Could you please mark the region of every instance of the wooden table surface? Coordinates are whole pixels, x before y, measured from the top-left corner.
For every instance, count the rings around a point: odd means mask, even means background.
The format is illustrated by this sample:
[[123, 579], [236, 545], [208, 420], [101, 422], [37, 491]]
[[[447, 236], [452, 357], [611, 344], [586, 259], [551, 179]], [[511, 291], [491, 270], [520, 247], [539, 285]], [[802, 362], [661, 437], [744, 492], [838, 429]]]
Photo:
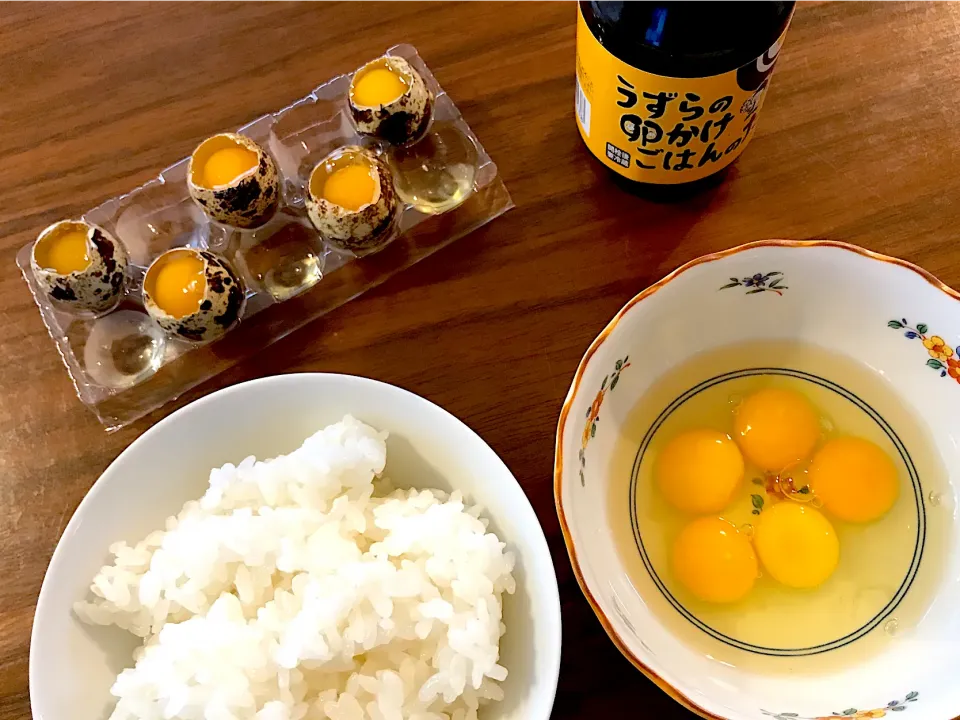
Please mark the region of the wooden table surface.
[[572, 4], [115, 4], [3, 4], [0, 8], [0, 584], [0, 720], [29, 718], [27, 663], [32, 616], [43, 574], [59, 536], [84, 493], [119, 452], [172, 408], [166, 408], [114, 434], [106, 434], [77, 398], [14, 262], [15, 252], [51, 221], [73, 216], [148, 179], [206, 136], [282, 106], [332, 75], [349, 71], [396, 42], [414, 43], [497, 163], [518, 207], [495, 222], [190, 393], [188, 400], [254, 377], [304, 370], [356, 373], [405, 387], [451, 410], [483, 436], [510, 466], [534, 505], [552, 548], [563, 604], [563, 662], [554, 718], [624, 717], [640, 708], [642, 716], [680, 718], [690, 715], [632, 668], [608, 640], [577, 587], [562, 542], [551, 491], [554, 434], [560, 406], [583, 350], [623, 303], [676, 266], [701, 254], [766, 237], [844, 240], [919, 263], [952, 286], [960, 286], [958, 136], [955, 109], [960, 106], [960, 4], [830, 4], [799, 7], [752, 144], [723, 185], [683, 203], [656, 204], [625, 195], [584, 149], [573, 118], [575, 8]]

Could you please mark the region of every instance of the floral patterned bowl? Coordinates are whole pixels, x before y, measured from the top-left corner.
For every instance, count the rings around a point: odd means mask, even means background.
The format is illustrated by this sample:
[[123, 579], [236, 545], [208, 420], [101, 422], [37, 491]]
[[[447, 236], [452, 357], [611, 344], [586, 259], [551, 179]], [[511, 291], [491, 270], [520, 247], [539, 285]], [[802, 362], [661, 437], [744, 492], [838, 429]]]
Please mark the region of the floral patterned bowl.
[[[775, 240], [749, 244], [692, 261], [632, 299], [591, 344], [579, 366], [559, 418], [555, 464], [555, 499], [567, 549], [580, 586], [611, 639], [633, 664], [672, 697], [702, 717], [732, 720], [851, 718], [896, 716], [945, 719], [960, 716], [960, 684], [955, 678], [960, 662], [960, 531], [954, 521], [960, 477], [960, 346], [960, 295], [914, 265], [841, 243]], [[894, 598], [866, 626], [837, 641], [803, 648], [777, 649], [728, 642], [673, 603], [649, 564], [631, 572], [611, 517], [611, 486], [617, 472], [629, 472], [645, 430], [625, 430], [627, 416], [665, 373], [695, 354], [739, 343], [755, 343], [770, 340], [797, 341], [844, 356], [859, 375], [883, 386], [907, 413], [892, 421], [891, 432], [904, 438], [913, 492], [902, 493], [901, 500], [915, 504], [917, 541], [910, 572]], [[896, 618], [911, 602], [923, 604], [912, 622], [899, 628]], [[908, 455], [919, 432], [925, 438], [926, 458]], [[629, 442], [630, 463], [618, 465], [616, 457]], [[776, 372], [804, 374], [787, 359]], [[858, 652], [880, 634], [886, 635], [873, 652]], [[827, 370], [825, 382], [844, 392]], [[935, 539], [942, 557], [930, 558]], [[931, 463], [946, 471], [925, 474]]]

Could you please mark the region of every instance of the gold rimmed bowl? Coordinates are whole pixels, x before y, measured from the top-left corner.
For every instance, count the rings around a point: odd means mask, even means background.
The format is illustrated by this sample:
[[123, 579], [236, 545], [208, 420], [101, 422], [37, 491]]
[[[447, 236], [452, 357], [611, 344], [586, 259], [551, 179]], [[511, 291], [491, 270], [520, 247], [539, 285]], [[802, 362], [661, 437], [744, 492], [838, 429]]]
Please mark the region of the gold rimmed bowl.
[[[960, 687], [951, 676], [960, 659], [960, 536], [955, 519], [960, 471], [960, 346], [960, 295], [918, 267], [853, 246], [834, 242], [772, 240], [749, 244], [692, 261], [633, 298], [594, 340], [579, 365], [559, 418], [555, 463], [555, 498], [566, 544], [579, 584], [612, 641], [639, 670], [689, 709], [706, 718], [729, 720], [788, 720], [895, 715], [922, 718], [951, 718], [960, 715]], [[896, 581], [857, 598], [858, 626], [833, 638], [800, 625], [791, 627], [791, 641], [762, 644], [742, 630], [736, 616], [722, 629], [676, 596], [649, 548], [650, 529], [639, 519], [636, 469], [659, 422], [700, 388], [744, 374], [790, 374], [845, 402], [859, 402], [896, 447], [904, 484], [899, 499], [913, 519]], [[702, 354], [720, 359], [680, 382], [675, 370]], [[749, 356], [723, 350], [740, 346], [755, 348]], [[783, 352], [784, 347], [810, 348], [810, 352]]]

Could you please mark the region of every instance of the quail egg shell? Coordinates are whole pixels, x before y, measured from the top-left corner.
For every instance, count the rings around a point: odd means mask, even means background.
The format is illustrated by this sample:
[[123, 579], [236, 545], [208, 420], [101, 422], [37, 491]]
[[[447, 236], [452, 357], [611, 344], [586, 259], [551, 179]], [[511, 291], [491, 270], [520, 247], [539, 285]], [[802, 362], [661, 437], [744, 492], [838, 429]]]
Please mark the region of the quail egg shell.
[[194, 342], [206, 342], [222, 336], [238, 321], [244, 305], [245, 295], [242, 283], [226, 261], [214, 253], [187, 248], [178, 248], [163, 253], [148, 268], [143, 281], [143, 301], [148, 314], [169, 334]]
[[45, 294], [61, 306], [75, 311], [98, 313], [106, 312], [116, 306], [122, 298], [124, 280], [127, 267], [127, 255], [122, 245], [100, 228], [78, 220], [65, 220], [51, 225], [39, 235], [33, 246], [31, 260], [32, 273]]
[[391, 239], [398, 210], [398, 202], [391, 173], [386, 163], [369, 150], [358, 146], [346, 146], [329, 155], [314, 168], [310, 176], [306, 203], [309, 217], [323, 238], [336, 248], [362, 254], [378, 249]]
[[420, 74], [403, 57], [383, 56], [361, 67], [352, 77], [349, 92], [349, 106], [358, 131], [363, 134], [380, 138], [396, 145], [406, 144], [422, 136], [428, 127], [435, 98], [426, 85]]
[[278, 171], [273, 158], [251, 139], [239, 134], [223, 133], [212, 137], [200, 144], [191, 156], [188, 168], [187, 182], [190, 195], [206, 214], [215, 221], [234, 227], [244, 229], [258, 227], [268, 221], [276, 211], [280, 197]]

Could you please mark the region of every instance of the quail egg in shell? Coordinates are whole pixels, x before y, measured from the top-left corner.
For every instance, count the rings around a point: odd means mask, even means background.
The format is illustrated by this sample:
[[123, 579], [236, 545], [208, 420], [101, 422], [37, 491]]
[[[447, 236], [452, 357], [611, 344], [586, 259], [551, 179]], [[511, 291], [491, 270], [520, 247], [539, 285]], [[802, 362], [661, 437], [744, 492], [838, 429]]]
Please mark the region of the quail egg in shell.
[[349, 105], [353, 119], [360, 133], [380, 138], [396, 145], [402, 145], [418, 138], [426, 131], [430, 121], [434, 101], [434, 97], [417, 71], [403, 57], [383, 56], [364, 65], [352, 77], [349, 92]]
[[63, 307], [82, 312], [102, 313], [112, 309], [121, 299], [127, 264], [127, 254], [122, 245], [100, 228], [78, 220], [68, 220], [55, 223], [42, 231], [32, 247], [31, 266], [34, 277], [47, 295]]
[[185, 248], [177, 248], [163, 253], [147, 269], [143, 284], [143, 298], [145, 309], [166, 333], [196, 342], [203, 342], [219, 338], [236, 323], [240, 316], [244, 303], [245, 295], [242, 282], [224, 259], [211, 252]]
[[310, 176], [306, 203], [309, 217], [323, 238], [334, 247], [361, 254], [379, 249], [391, 238], [398, 209], [398, 202], [391, 173], [386, 163], [369, 150], [358, 146], [346, 146], [329, 155], [314, 168]]
[[258, 227], [271, 218], [278, 207], [280, 197], [278, 172], [273, 158], [251, 139], [239, 134], [224, 133], [211, 137], [200, 144], [191, 156], [188, 167], [187, 182], [190, 195], [208, 216], [218, 222], [241, 229]]

